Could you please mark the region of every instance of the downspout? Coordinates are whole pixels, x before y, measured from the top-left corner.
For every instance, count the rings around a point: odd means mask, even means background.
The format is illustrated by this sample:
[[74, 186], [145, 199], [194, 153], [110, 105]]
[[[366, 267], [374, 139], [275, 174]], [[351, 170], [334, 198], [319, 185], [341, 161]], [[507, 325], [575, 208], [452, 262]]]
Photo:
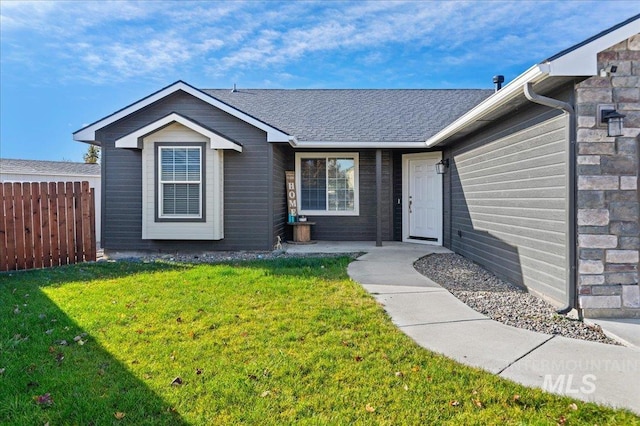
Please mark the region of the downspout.
[[568, 154], [568, 175], [566, 179], [566, 184], [568, 189], [567, 206], [567, 221], [568, 225], [567, 234], [568, 238], [566, 252], [568, 258], [569, 268], [566, 287], [567, 297], [567, 302], [565, 306], [557, 311], [560, 314], [566, 314], [573, 309], [577, 309], [581, 320], [583, 315], [577, 305], [576, 288], [577, 284], [576, 269], [577, 258], [576, 253], [577, 244], [576, 211], [576, 152], [575, 148], [576, 144], [576, 119], [574, 107], [568, 103], [555, 99], [543, 96], [538, 94], [533, 91], [533, 83], [529, 82], [524, 87], [524, 94], [526, 98], [532, 102], [553, 108], [562, 110], [569, 115], [569, 134], [567, 150]]

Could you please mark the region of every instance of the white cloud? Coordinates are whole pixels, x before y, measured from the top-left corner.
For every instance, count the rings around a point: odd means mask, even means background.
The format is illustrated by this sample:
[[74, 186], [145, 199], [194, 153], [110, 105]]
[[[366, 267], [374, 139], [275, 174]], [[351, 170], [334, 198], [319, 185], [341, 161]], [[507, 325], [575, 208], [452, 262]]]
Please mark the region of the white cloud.
[[[459, 1], [399, 2], [186, 2], [152, 1], [146, 2], [113, 1], [35, 2], [2, 2], [0, 13], [2, 32], [2, 63], [33, 68], [34, 63], [43, 62], [58, 80], [80, 79], [98, 84], [142, 78], [162, 79], [177, 72], [194, 69], [211, 76], [242, 76], [257, 72], [294, 75], [292, 68], [320, 55], [344, 55], [365, 66], [384, 65], [399, 67], [406, 59], [423, 64], [439, 62], [461, 67], [480, 62], [499, 61], [504, 65], [536, 62], [627, 17], [618, 10], [618, 16], [605, 15], [611, 8], [598, 2], [542, 2], [532, 1], [510, 2], [463, 2]], [[595, 22], [603, 28], [586, 27], [584, 22]], [[52, 47], [48, 49], [35, 48], [45, 44]], [[634, 3], [621, 1], [623, 7]]]

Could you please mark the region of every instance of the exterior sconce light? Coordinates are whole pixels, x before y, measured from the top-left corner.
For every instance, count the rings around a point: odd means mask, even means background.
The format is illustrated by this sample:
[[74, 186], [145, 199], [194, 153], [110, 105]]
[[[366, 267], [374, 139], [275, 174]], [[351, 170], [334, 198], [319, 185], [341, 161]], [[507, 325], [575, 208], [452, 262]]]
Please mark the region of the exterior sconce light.
[[607, 136], [611, 137], [622, 136], [623, 134], [623, 119], [625, 115], [618, 112], [614, 109], [610, 110], [601, 110], [601, 122], [607, 124]]
[[441, 175], [445, 174], [446, 170], [449, 166], [449, 159], [447, 158], [448, 159], [443, 159], [435, 165], [436, 167], [436, 172]]

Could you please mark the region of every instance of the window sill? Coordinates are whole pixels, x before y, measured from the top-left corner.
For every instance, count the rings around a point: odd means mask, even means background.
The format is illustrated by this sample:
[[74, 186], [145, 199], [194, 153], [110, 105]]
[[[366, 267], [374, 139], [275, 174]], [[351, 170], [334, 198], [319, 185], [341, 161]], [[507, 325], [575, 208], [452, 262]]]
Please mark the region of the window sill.
[[359, 216], [359, 211], [307, 211], [299, 210], [297, 214], [302, 215], [309, 217], [316, 216]]

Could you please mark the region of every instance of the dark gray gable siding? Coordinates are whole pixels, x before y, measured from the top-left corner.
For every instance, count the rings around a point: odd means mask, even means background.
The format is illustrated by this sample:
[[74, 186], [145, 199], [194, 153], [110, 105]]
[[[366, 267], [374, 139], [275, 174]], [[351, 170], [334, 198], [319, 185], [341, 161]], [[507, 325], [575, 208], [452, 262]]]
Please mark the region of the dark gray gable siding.
[[451, 159], [451, 166], [445, 176], [444, 226], [445, 246], [479, 263], [512, 283], [523, 285], [560, 303], [564, 302], [568, 263], [566, 254], [567, 208], [567, 192], [566, 183], [567, 163], [566, 142], [568, 121], [558, 111], [535, 105], [503, 118], [499, 124], [490, 127], [445, 150], [444, 156]]
[[[265, 133], [222, 111], [183, 92], [177, 92], [137, 112], [98, 131], [98, 140], [102, 143], [103, 191], [103, 247], [108, 250], [160, 250], [164, 251], [181, 250], [264, 250], [272, 248], [272, 213], [269, 208], [270, 187], [269, 148]], [[224, 154], [224, 225], [225, 238], [220, 241], [162, 241], [141, 239], [142, 201], [141, 150], [115, 148], [115, 140], [174, 111], [192, 119], [242, 144], [243, 153], [227, 150]]]

